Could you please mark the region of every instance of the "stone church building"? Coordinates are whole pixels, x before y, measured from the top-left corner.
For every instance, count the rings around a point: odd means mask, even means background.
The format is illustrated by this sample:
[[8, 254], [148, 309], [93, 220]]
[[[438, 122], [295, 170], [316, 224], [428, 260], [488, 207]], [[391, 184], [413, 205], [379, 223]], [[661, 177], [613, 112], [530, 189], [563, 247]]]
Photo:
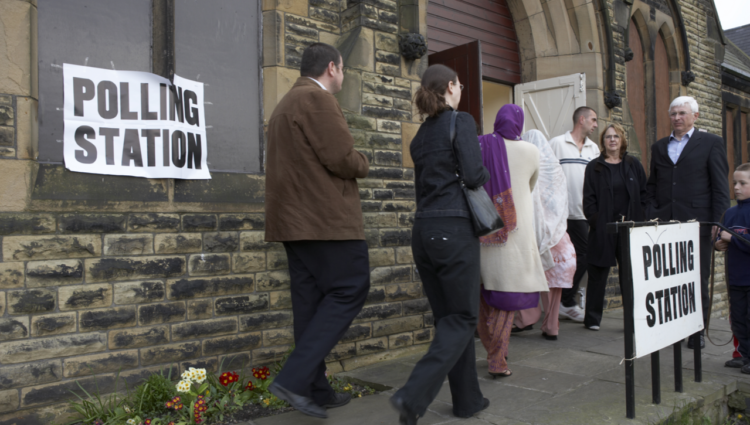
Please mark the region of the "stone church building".
[[[524, 106], [527, 129], [538, 128], [550, 138], [572, 128], [571, 113], [584, 104], [597, 111], [602, 126], [615, 121], [628, 128], [631, 152], [648, 165], [650, 144], [669, 134], [668, 105], [678, 95], [694, 95], [701, 107], [697, 126], [725, 137], [730, 169], [748, 160], [748, 113], [750, 109], [750, 58], [725, 38], [712, 0], [225, 0], [210, 2], [195, 0], [0, 0], [0, 317], [0, 425], [45, 423], [64, 414], [71, 390], [100, 388], [103, 393], [115, 388], [115, 375], [132, 384], [153, 372], [170, 367], [236, 368], [278, 360], [293, 342], [288, 270], [282, 245], [264, 242], [264, 172], [265, 126], [275, 106], [298, 77], [301, 52], [317, 40], [338, 46], [345, 60], [345, 82], [338, 98], [358, 148], [371, 162], [369, 177], [359, 181], [373, 283], [366, 306], [328, 358], [332, 373], [424, 351], [434, 335], [432, 316], [411, 255], [410, 236], [416, 207], [409, 144], [421, 121], [410, 100], [428, 63], [445, 63], [457, 70], [466, 89], [460, 109], [471, 112], [482, 132], [490, 131], [497, 109], [508, 102]], [[204, 83], [209, 180], [154, 179], [68, 171], [64, 162], [63, 64], [152, 73], [168, 78], [175, 75]], [[718, 272], [713, 316], [727, 316], [726, 287]], [[607, 295], [610, 309], [621, 306], [614, 276]]]

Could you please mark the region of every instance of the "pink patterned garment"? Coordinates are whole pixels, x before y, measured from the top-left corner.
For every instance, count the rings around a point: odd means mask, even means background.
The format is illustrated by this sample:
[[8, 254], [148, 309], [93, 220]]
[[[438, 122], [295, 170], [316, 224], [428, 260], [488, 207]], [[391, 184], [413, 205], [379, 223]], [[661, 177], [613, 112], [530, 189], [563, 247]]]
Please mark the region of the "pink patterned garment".
[[501, 373], [507, 371], [508, 367], [506, 359], [508, 352], [509, 341], [515, 312], [511, 311], [505, 311], [496, 309], [487, 304], [481, 296], [480, 299], [480, 307], [478, 327], [478, 333], [483, 344], [488, 353], [488, 366], [489, 372], [496, 373]]
[[480, 237], [480, 243], [484, 246], [503, 246], [507, 241], [509, 234], [515, 230], [517, 225], [517, 221], [514, 200], [513, 202], [512, 188], [508, 188], [506, 191], [499, 193], [493, 197], [493, 203], [503, 221], [504, 226], [499, 230], [489, 235]]
[[550, 249], [555, 265], [551, 269], [544, 271], [546, 276], [549, 288], [571, 288], [576, 269], [576, 256], [575, 249], [568, 234], [564, 233], [562, 237], [558, 243]]

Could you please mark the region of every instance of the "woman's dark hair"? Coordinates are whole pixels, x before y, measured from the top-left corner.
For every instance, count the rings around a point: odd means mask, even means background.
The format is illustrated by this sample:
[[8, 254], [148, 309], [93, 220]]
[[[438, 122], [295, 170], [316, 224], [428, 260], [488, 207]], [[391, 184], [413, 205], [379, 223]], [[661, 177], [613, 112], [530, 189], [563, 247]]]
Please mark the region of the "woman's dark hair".
[[341, 56], [339, 51], [333, 46], [323, 43], [314, 43], [307, 47], [304, 51], [301, 58], [300, 75], [304, 77], [311, 77], [315, 78], [321, 76], [326, 70], [331, 61], [337, 66], [341, 64]]
[[421, 114], [431, 117], [435, 116], [440, 112], [448, 108], [444, 95], [450, 82], [457, 82], [457, 73], [449, 67], [440, 64], [436, 64], [427, 68], [422, 77], [421, 85], [414, 96], [414, 102]]
[[601, 134], [600, 139], [600, 146], [606, 157], [606, 153], [605, 134], [609, 128], [613, 128], [617, 134], [620, 138], [621, 143], [620, 147], [619, 158], [622, 159], [626, 153], [628, 145], [627, 136], [624, 129], [620, 124], [616, 123], [610, 123], [604, 130]]

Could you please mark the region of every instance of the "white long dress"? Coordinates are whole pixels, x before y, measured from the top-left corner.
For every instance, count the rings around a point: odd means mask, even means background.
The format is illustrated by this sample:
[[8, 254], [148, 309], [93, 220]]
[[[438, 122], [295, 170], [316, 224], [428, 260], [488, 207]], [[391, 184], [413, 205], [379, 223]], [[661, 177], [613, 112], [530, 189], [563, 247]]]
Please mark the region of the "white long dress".
[[534, 216], [532, 192], [537, 180], [540, 164], [540, 154], [535, 146], [525, 141], [514, 141], [505, 139], [511, 180], [512, 193], [516, 211], [517, 223], [516, 229], [508, 235], [507, 242], [501, 246], [481, 246], [480, 255], [480, 262], [482, 283], [487, 290], [510, 292], [548, 292], [548, 287], [538, 248], [534, 226]]

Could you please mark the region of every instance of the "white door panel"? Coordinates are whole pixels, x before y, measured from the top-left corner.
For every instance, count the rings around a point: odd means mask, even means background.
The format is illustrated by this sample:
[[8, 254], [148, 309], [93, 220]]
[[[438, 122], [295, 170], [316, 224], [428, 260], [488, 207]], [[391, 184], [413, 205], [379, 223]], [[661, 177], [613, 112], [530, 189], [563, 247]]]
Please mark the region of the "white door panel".
[[533, 129], [540, 130], [547, 139], [563, 134], [573, 128], [572, 116], [577, 107], [586, 106], [586, 91], [585, 74], [583, 73], [536, 81], [523, 84], [518, 84], [514, 87], [515, 103], [523, 109], [525, 117], [524, 132]]

